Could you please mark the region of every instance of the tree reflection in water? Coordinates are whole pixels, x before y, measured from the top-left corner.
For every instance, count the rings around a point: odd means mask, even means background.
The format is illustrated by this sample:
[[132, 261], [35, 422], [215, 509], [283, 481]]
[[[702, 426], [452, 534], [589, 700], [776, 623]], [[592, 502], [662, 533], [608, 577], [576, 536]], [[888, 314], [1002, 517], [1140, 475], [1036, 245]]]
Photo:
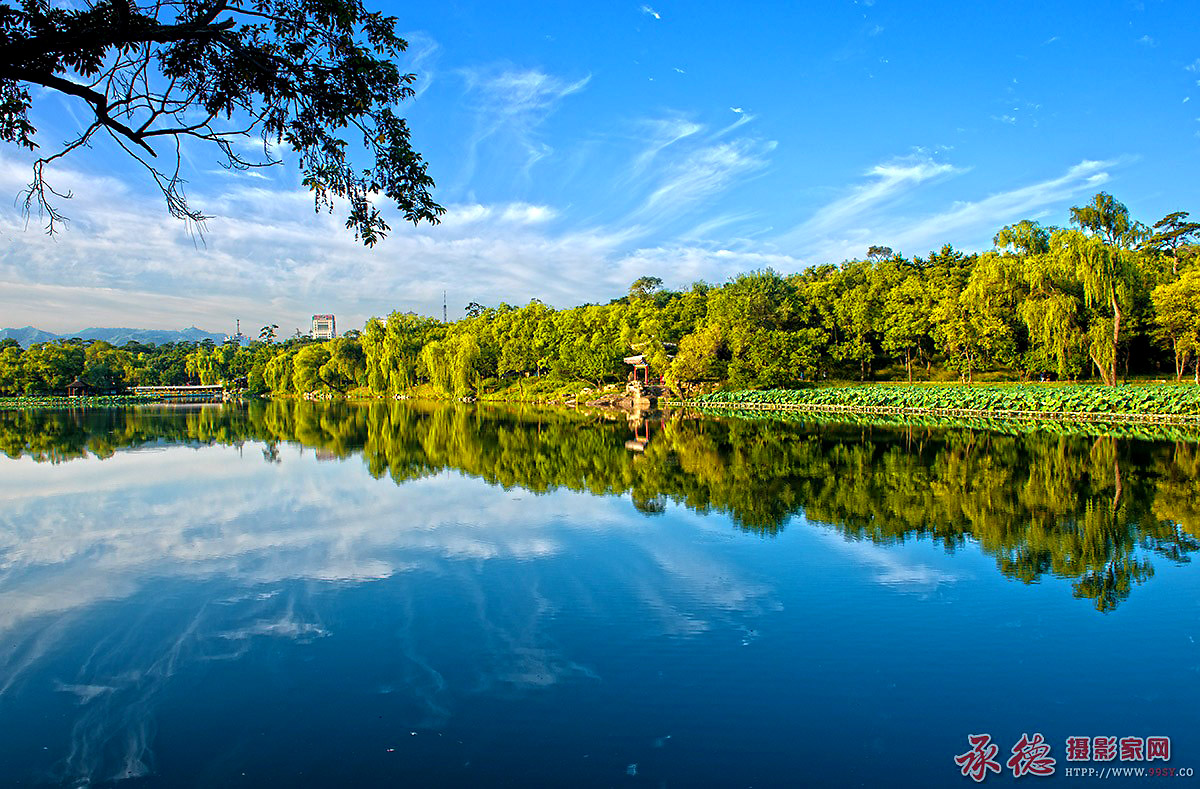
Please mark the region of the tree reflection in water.
[[402, 482], [452, 469], [493, 484], [541, 493], [560, 488], [595, 494], [627, 494], [645, 515], [662, 513], [670, 501], [697, 511], [726, 513], [742, 530], [774, 535], [795, 515], [833, 527], [848, 537], [886, 544], [920, 536], [935, 538], [950, 552], [974, 540], [1006, 576], [1032, 584], [1046, 574], [1072, 579], [1075, 596], [1092, 600], [1099, 611], [1110, 611], [1153, 574], [1152, 556], [1185, 563], [1200, 545], [1200, 446], [1186, 435], [1124, 437], [1093, 428], [1076, 432], [996, 431], [989, 425], [955, 424], [916, 425], [865, 419], [859, 423], [802, 417], [750, 420], [675, 413], [653, 421], [628, 422], [623, 414], [516, 407], [473, 406], [391, 401], [363, 404], [274, 401], [220, 407], [0, 412], [0, 449], [10, 456], [55, 463], [83, 457], [105, 458], [125, 449], [164, 444], [260, 444], [266, 462], [279, 462], [278, 444], [290, 441], [339, 459], [360, 454], [372, 475]]

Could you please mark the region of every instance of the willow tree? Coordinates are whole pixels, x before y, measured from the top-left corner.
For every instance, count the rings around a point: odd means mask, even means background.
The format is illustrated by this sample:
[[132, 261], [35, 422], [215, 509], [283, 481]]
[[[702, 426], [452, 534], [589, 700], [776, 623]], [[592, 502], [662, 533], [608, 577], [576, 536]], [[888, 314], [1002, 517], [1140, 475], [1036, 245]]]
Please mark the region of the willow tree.
[[464, 398], [473, 393], [478, 385], [480, 378], [481, 349], [475, 337], [469, 334], [465, 334], [456, 338], [451, 376], [454, 397]]
[[271, 358], [264, 367], [262, 375], [265, 384], [272, 392], [282, 394], [294, 391], [293, 386], [294, 360], [296, 353], [296, 349], [289, 349]]
[[1085, 306], [1090, 310], [1088, 323], [1089, 355], [1105, 385], [1115, 385], [1117, 381], [1117, 362], [1118, 348], [1122, 337], [1123, 319], [1130, 306], [1139, 277], [1139, 273], [1131, 250], [1108, 243], [1100, 236], [1071, 231], [1062, 231], [1057, 237], [1053, 253], [1074, 270], [1074, 276], [1082, 287]]
[[1131, 218], [1127, 207], [1108, 194], [1103, 192], [1095, 195], [1089, 204], [1070, 208], [1071, 222], [1086, 233], [1100, 238], [1109, 246], [1127, 249], [1149, 237], [1150, 233], [1148, 228]]
[[330, 356], [318, 369], [318, 378], [327, 386], [344, 395], [349, 390], [366, 382], [366, 359], [360, 342], [342, 337], [330, 340], [324, 344]]
[[434, 319], [396, 311], [389, 315], [385, 323], [374, 317], [367, 323], [360, 338], [364, 355], [367, 385], [375, 392], [381, 394], [397, 394], [417, 384], [420, 353], [426, 344], [443, 336], [445, 332], [440, 322]]
[[321, 377], [321, 369], [330, 359], [331, 354], [329, 348], [324, 344], [310, 344], [302, 347], [296, 354], [292, 362], [292, 387], [295, 392], [301, 394], [318, 391], [329, 385]]
[[1080, 229], [1060, 231], [1053, 236], [1051, 253], [1070, 265], [1082, 288], [1086, 307], [1091, 311], [1088, 331], [1090, 340], [1089, 355], [1106, 386], [1117, 384], [1117, 354], [1122, 335], [1123, 321], [1131, 305], [1140, 275], [1135, 259], [1134, 246], [1150, 235], [1144, 225], [1132, 220], [1126, 207], [1106, 193], [1098, 193], [1089, 204], [1071, 208], [1071, 221]]
[[387, 391], [387, 380], [383, 368], [383, 351], [386, 329], [383, 323], [377, 317], [372, 317], [366, 323], [360, 337], [360, 341], [363, 351], [366, 370], [366, 384], [373, 392], [382, 393]]

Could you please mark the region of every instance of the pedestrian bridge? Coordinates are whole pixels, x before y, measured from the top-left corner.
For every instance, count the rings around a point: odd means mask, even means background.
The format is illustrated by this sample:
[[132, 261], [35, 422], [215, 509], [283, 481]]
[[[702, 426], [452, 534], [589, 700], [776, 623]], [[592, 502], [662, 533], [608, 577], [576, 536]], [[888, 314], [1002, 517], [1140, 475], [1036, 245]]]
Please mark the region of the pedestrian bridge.
[[165, 400], [204, 400], [221, 399], [224, 386], [220, 384], [211, 385], [156, 386], [132, 386], [131, 391], [135, 394], [153, 397]]

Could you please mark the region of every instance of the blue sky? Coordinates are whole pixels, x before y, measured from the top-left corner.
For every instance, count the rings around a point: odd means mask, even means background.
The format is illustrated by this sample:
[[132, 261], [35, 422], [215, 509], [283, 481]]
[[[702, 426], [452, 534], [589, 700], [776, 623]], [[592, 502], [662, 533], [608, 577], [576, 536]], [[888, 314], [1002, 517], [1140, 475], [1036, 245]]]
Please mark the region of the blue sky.
[[[524, 3], [519, 8], [475, 1], [381, 7], [398, 17], [411, 45], [405, 66], [420, 75], [417, 98], [403, 107], [448, 213], [441, 226], [414, 229], [396, 220], [392, 237], [370, 251], [357, 246], [337, 216], [315, 215], [294, 166], [251, 176], [220, 172], [210, 151], [188, 150], [189, 194], [212, 217], [201, 244], [169, 216], [140, 173], [104, 146], [72, 156], [57, 171], [55, 184], [73, 189], [69, 230], [51, 240], [23, 221], [11, 198], [0, 201], [0, 324], [64, 331], [96, 325], [227, 330], [241, 317], [244, 326], [306, 327], [312, 312], [335, 312], [343, 329], [396, 309], [440, 315], [443, 289], [455, 318], [469, 301], [523, 303], [536, 296], [556, 306], [608, 301], [645, 273], [681, 288], [698, 279], [719, 283], [740, 272], [770, 266], [782, 272], [863, 255], [871, 243], [923, 255], [947, 242], [966, 250], [985, 249], [1000, 226], [1025, 218], [1064, 224], [1068, 209], [1101, 189], [1115, 194], [1144, 222], [1178, 209], [1200, 214], [1200, 39], [1195, 38], [1194, 3], [970, 3], [845, 0], [836, 4]], [[79, 128], [69, 100], [46, 95], [36, 115], [47, 148]], [[0, 193], [14, 197], [28, 179], [28, 157], [0, 147]]]

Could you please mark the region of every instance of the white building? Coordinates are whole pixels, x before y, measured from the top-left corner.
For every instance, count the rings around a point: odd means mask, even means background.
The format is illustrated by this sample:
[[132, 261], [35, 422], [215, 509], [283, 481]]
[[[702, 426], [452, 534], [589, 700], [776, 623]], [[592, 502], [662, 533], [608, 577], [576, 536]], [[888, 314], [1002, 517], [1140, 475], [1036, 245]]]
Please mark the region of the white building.
[[330, 314], [312, 315], [312, 323], [311, 336], [315, 339], [331, 339], [336, 337], [335, 315]]

